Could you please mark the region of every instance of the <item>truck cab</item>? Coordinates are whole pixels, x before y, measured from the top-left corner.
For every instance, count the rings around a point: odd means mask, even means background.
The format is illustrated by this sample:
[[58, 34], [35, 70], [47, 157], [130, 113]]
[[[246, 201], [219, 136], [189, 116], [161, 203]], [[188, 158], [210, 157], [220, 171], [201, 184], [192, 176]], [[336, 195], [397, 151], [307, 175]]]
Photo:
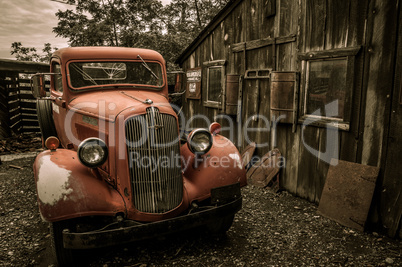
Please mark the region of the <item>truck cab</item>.
[[[43, 219], [51, 224], [51, 232], [54, 253], [60, 266], [74, 264], [76, 250], [88, 249], [114, 245], [140, 240], [204, 225], [214, 232], [225, 232], [231, 226], [235, 213], [241, 209], [241, 198], [240, 187], [246, 185], [246, 173], [238, 150], [231, 141], [219, 134], [220, 126], [216, 121], [207, 129], [194, 129], [187, 135], [179, 128], [181, 117], [177, 115], [177, 108], [169, 103], [166, 67], [165, 61], [159, 53], [148, 49], [105, 47], [75, 47], [59, 49], [51, 57], [49, 73], [35, 75], [32, 79], [32, 90], [37, 99], [37, 112], [45, 150], [36, 157], [33, 167], [40, 213]], [[50, 76], [50, 88], [45, 89], [46, 76]]]

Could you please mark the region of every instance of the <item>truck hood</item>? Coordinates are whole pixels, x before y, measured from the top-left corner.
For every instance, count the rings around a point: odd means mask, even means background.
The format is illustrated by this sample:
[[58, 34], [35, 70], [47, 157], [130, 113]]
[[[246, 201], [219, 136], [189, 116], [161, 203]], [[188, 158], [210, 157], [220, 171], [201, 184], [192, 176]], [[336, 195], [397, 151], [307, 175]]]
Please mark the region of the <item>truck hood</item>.
[[89, 92], [81, 94], [70, 101], [68, 105], [69, 109], [77, 113], [88, 116], [94, 117], [108, 121], [114, 122], [119, 114], [128, 109], [133, 115], [145, 113], [146, 108], [153, 106], [157, 107], [164, 113], [173, 113], [172, 109], [166, 97], [158, 92], [140, 91], [133, 90], [127, 91], [118, 90], [114, 91], [105, 91]]

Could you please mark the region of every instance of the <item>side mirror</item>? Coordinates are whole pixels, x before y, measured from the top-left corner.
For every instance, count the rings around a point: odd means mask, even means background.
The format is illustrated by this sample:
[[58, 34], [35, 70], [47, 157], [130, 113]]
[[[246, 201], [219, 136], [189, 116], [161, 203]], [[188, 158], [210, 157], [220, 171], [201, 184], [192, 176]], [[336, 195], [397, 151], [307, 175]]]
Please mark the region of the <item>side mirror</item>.
[[35, 98], [46, 97], [45, 84], [44, 74], [36, 74], [32, 76], [31, 81], [31, 89], [32, 93]]

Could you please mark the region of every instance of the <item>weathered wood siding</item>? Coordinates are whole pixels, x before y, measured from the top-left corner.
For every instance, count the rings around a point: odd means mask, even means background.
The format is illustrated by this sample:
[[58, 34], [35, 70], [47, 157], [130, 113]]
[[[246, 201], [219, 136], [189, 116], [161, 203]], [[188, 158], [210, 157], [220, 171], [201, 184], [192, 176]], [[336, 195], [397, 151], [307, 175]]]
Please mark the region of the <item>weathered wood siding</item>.
[[[378, 217], [382, 218], [381, 223], [388, 231], [388, 236], [395, 236], [397, 231], [401, 224], [402, 206], [402, 197], [401, 193], [402, 187], [402, 168], [400, 163], [402, 156], [402, 27], [401, 6], [399, 6], [399, 22], [388, 26], [395, 27], [398, 25], [398, 34], [393, 37], [398, 37], [397, 52], [395, 59], [396, 66], [394, 76], [393, 90], [390, 94], [385, 96], [387, 105], [383, 108], [391, 112], [384, 111], [387, 115], [384, 121], [384, 139], [383, 146], [385, 147], [383, 155], [381, 156], [382, 164], [381, 164], [383, 175], [379, 176], [382, 180], [380, 181], [381, 187], [378, 188], [380, 203], [376, 205], [376, 209], [380, 213]], [[402, 238], [402, 229], [399, 228], [399, 238]], [[386, 58], [393, 64], [392, 58]], [[396, 12], [397, 8], [391, 11]], [[388, 86], [391, 81], [387, 81]], [[380, 83], [379, 79], [376, 84]], [[393, 74], [391, 73], [386, 76]]]
[[[355, 1], [320, 0], [303, 1], [295, 0], [244, 0], [242, 1], [231, 1], [230, 6], [204, 33], [204, 37], [194, 45], [192, 52], [181, 61], [184, 72], [187, 68], [201, 67], [205, 61], [226, 60], [226, 74], [235, 74], [244, 75], [248, 70], [265, 69], [280, 71], [297, 71], [300, 75], [300, 94], [305, 83], [303, 59], [310, 51], [314, 56], [317, 52], [330, 57], [333, 51], [357, 51], [352, 61], [348, 61], [348, 70], [352, 69], [353, 77], [348, 77], [347, 82], [351, 84], [351, 99], [350, 122], [347, 129], [333, 129], [325, 127], [305, 126], [299, 123], [294, 132], [292, 125], [279, 123], [276, 130], [264, 120], [254, 117], [258, 114], [270, 119], [270, 84], [268, 79], [243, 79], [243, 88], [241, 122], [236, 122], [236, 116], [231, 116], [232, 120], [237, 123], [234, 132], [222, 131], [226, 137], [234, 136], [233, 140], [241, 151], [248, 143], [242, 128], [247, 120], [249, 127], [259, 127], [260, 131], [248, 133], [250, 141], [266, 145], [257, 149], [257, 153], [261, 156], [276, 146], [286, 159], [286, 166], [281, 173], [281, 185], [290, 192], [315, 202], [319, 202], [329, 166], [330, 165], [308, 151], [314, 149], [323, 155], [327, 150], [327, 137], [331, 137], [338, 147], [338, 159], [381, 167], [382, 171], [378, 188], [382, 189], [387, 188], [389, 193], [378, 193], [375, 197], [382, 200], [375, 203], [379, 212], [374, 212], [371, 217], [373, 223], [380, 222], [396, 231], [401, 215], [400, 179], [401, 171], [395, 159], [402, 157], [400, 145], [389, 145], [393, 142], [401, 142], [399, 91], [400, 76], [401, 40], [397, 49], [398, 25], [401, 30], [399, 1], [371, 1], [367, 0]], [[186, 119], [197, 114], [204, 114], [211, 121], [225, 111], [203, 106], [202, 100], [183, 100]], [[208, 127], [202, 120], [195, 120], [187, 127]], [[221, 119], [223, 126], [228, 126], [227, 120]], [[206, 90], [206, 84], [202, 83], [202, 90]], [[299, 107], [304, 99], [299, 97]], [[399, 61], [395, 62], [397, 50]], [[398, 69], [395, 77], [395, 63]]]
[[24, 133], [39, 133], [40, 131], [36, 111], [36, 101], [31, 92], [29, 74], [32, 74], [40, 72], [48, 72], [49, 68], [48, 64], [33, 62], [26, 62], [4, 59], [0, 59], [0, 127], [0, 138], [4, 138], [9, 137], [11, 133], [17, 134]]

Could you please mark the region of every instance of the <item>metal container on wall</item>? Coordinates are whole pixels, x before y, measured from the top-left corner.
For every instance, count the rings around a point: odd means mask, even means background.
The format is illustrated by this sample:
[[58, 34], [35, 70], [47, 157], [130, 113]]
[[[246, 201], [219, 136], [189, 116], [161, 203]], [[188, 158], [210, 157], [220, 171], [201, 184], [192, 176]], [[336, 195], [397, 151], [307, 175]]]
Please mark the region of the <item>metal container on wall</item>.
[[238, 102], [237, 104], [238, 99], [239, 85], [239, 79], [240, 75], [234, 74], [228, 74], [226, 78], [226, 102], [225, 113], [229, 115], [236, 115], [237, 113], [237, 108]]
[[279, 121], [282, 123], [294, 123], [296, 106], [295, 95], [297, 87], [297, 72], [271, 72], [271, 95], [270, 99], [271, 113], [271, 117], [277, 118], [280, 116], [285, 116]]

